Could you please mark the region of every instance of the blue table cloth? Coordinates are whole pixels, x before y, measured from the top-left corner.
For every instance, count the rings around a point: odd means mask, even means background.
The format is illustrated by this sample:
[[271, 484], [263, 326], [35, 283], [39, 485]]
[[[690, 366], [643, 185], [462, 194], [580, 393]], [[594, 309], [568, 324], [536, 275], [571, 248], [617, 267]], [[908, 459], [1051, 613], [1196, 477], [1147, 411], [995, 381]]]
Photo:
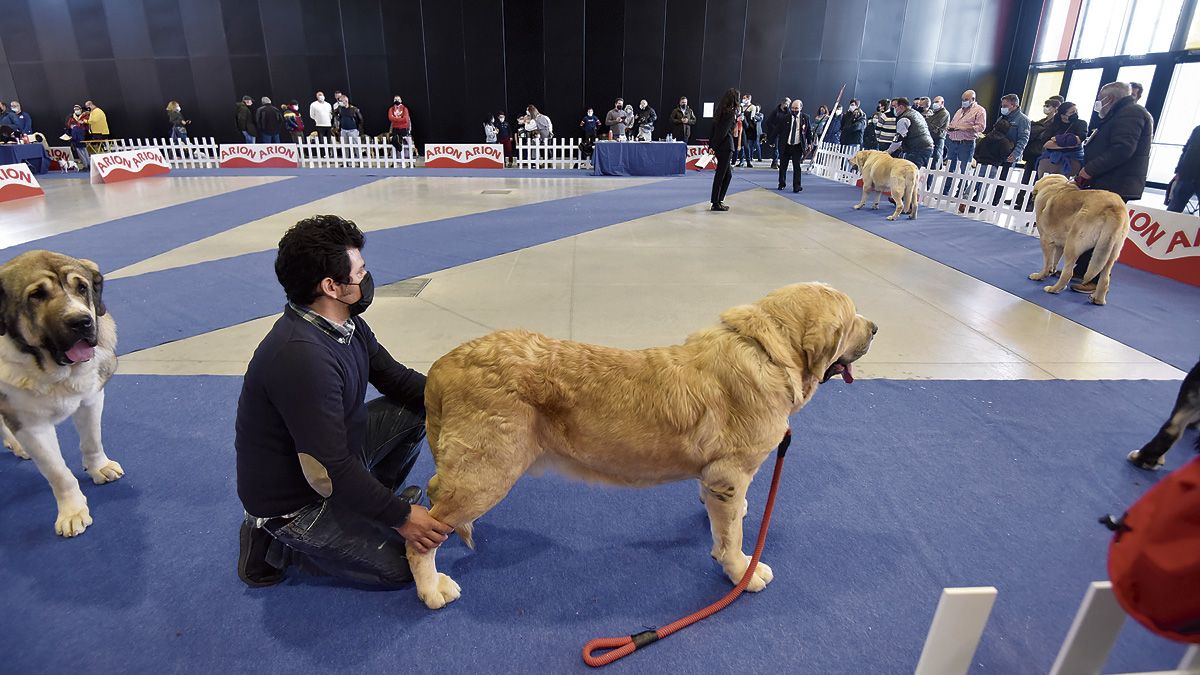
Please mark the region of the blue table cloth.
[[25, 162], [34, 174], [44, 174], [49, 170], [50, 158], [43, 145], [39, 143], [31, 143], [29, 144], [0, 144], [0, 165], [7, 165]]
[[684, 142], [596, 142], [593, 155], [594, 175], [636, 176], [658, 176], [681, 175], [685, 173], [687, 146]]

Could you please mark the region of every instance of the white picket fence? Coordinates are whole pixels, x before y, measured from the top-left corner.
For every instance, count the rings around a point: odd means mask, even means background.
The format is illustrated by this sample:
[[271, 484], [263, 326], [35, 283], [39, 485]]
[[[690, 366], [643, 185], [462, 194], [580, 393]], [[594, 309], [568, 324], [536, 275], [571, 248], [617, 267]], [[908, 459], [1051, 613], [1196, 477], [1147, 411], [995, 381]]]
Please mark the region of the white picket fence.
[[384, 137], [363, 137], [343, 141], [337, 138], [303, 138], [299, 144], [301, 166], [308, 168], [341, 168], [346, 167], [369, 168], [415, 168], [415, 148], [410, 136], [398, 149]]
[[[305, 138], [298, 144], [301, 168], [413, 168], [416, 164], [415, 148], [410, 137], [398, 150], [384, 138], [365, 137], [346, 141], [330, 138]], [[220, 145], [214, 138], [167, 139], [110, 139], [102, 149], [106, 151], [118, 151], [153, 148], [159, 150], [173, 169], [219, 168]]]
[[516, 168], [537, 169], [559, 168], [557, 169], [590, 168], [590, 162], [585, 162], [580, 151], [581, 138], [553, 138], [542, 141], [536, 138], [518, 138], [516, 146]]
[[[967, 168], [963, 171], [949, 172], [945, 166], [933, 168], [931, 159], [930, 166], [920, 169], [919, 206], [958, 214], [971, 219], [992, 224], [1024, 234], [1036, 236], [1033, 212], [1024, 210], [1024, 206], [1032, 197], [1032, 179], [1028, 185], [1020, 183], [1025, 169], [1013, 167], [1004, 180], [999, 179], [1000, 167], [981, 165]], [[822, 144], [814, 154], [810, 173], [854, 186], [862, 175], [849, 162], [858, 147]], [[873, 195], [868, 198], [868, 203], [874, 203]], [[999, 192], [998, 204], [993, 205]]]
[[155, 149], [161, 152], [164, 157], [173, 169], [217, 168], [219, 164], [219, 145], [213, 137], [206, 138], [169, 139], [111, 139], [109, 151], [119, 151], [141, 149]]

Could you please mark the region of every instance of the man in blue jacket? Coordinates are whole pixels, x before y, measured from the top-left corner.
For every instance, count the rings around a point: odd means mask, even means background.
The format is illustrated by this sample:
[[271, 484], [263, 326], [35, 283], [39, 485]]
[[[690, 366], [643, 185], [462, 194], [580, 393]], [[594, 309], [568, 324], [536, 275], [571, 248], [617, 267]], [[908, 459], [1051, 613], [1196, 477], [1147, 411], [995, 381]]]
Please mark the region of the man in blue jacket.
[[[412, 581], [406, 557], [406, 542], [422, 553], [441, 544], [451, 530], [418, 504], [422, 490], [413, 486], [396, 495], [416, 460], [418, 444], [425, 436], [424, 375], [395, 362], [360, 315], [373, 300], [373, 281], [361, 253], [365, 239], [354, 223], [335, 216], [315, 216], [299, 222], [281, 239], [274, 270], [289, 299], [283, 314], [257, 348], [247, 370], [237, 410], [235, 433], [238, 494], [247, 515], [240, 531], [239, 576], [251, 587], [279, 583], [288, 565], [362, 585], [393, 588]], [[384, 395], [365, 403], [368, 382]]]
[[21, 108], [19, 101], [12, 101], [8, 112], [3, 115], [0, 119], [0, 125], [12, 127], [19, 135], [28, 135], [33, 133], [32, 117]]

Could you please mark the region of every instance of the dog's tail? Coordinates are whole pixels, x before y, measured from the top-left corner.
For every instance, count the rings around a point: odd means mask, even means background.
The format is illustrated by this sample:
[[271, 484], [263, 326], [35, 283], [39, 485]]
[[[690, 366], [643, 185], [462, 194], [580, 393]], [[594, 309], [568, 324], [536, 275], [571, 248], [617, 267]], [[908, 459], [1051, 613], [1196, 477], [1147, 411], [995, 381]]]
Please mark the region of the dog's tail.
[[921, 180], [921, 175], [919, 167], [913, 179], [912, 184], [909, 186], [907, 198], [909, 209], [909, 215], [910, 219], [916, 219], [918, 208], [919, 191]]

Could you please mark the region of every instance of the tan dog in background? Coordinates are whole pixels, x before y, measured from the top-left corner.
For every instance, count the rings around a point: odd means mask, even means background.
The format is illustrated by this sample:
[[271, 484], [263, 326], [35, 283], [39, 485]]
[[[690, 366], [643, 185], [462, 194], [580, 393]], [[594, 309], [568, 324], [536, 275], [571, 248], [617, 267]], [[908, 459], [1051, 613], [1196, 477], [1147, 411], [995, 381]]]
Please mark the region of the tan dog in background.
[[[463, 344], [432, 364], [425, 391], [428, 439], [437, 470], [428, 485], [432, 516], [452, 527], [472, 547], [472, 523], [500, 502], [523, 474], [550, 468], [582, 480], [640, 487], [698, 478], [714, 537], [711, 553], [734, 584], [745, 574], [750, 558], [742, 551], [742, 524], [750, 480], [788, 430], [788, 416], [806, 405], [820, 383], [837, 374], [852, 383], [852, 363], [867, 352], [877, 327], [857, 314], [850, 298], [825, 284], [797, 284], [777, 290], [755, 303], [726, 310], [719, 325], [694, 333], [682, 345], [633, 351], [571, 342], [524, 331], [500, 331]], [[433, 610], [459, 598], [460, 586], [435, 568], [436, 549], [423, 553], [406, 549], [419, 597]], [[772, 569], [760, 562], [747, 589], [760, 592], [773, 578]]]
[[[1112, 269], [1120, 254], [1130, 226], [1129, 209], [1117, 194], [1103, 190], [1082, 190], [1068, 177], [1058, 174], [1049, 174], [1036, 181], [1034, 191], [1034, 213], [1044, 259], [1042, 269], [1029, 275], [1028, 279], [1040, 281], [1049, 276], [1060, 275], [1056, 284], [1044, 287], [1045, 292], [1058, 294], [1070, 283], [1078, 257], [1091, 248], [1093, 253], [1083, 280], [1084, 285], [1095, 281], [1095, 290], [1090, 293], [1091, 303], [1104, 306], [1110, 285]], [[1064, 262], [1061, 273], [1058, 269], [1059, 258]]]
[[120, 465], [106, 456], [100, 437], [105, 385], [116, 369], [116, 328], [102, 301], [103, 279], [96, 263], [46, 251], [34, 251], [21, 254], [0, 267], [0, 428], [6, 445], [20, 458], [32, 459], [52, 488], [58, 507], [55, 531], [66, 538], [81, 534], [93, 521], [79, 483], [63, 459], [54, 427], [72, 416], [79, 434], [84, 468], [97, 485], [117, 480], [125, 473]]
[[884, 192], [890, 192], [896, 203], [896, 210], [886, 220], [893, 221], [902, 213], [909, 213], [909, 219], [916, 219], [918, 209], [919, 171], [915, 164], [907, 160], [895, 158], [885, 152], [873, 150], [861, 150], [850, 159], [851, 164], [859, 168], [862, 176], [863, 190], [861, 199], [853, 208], [857, 210], [862, 208], [872, 190], [877, 194], [872, 209], [878, 209], [880, 201]]

